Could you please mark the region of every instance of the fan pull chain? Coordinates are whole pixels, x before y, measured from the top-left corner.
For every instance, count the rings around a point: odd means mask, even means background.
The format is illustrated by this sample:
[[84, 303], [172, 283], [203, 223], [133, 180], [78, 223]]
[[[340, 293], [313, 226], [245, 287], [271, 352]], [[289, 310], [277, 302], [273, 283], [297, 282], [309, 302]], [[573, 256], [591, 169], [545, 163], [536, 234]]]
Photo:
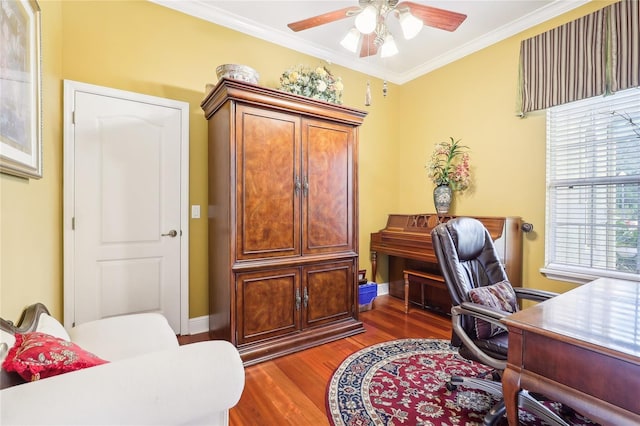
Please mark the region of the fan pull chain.
[[365, 95], [365, 106], [369, 106], [371, 105], [372, 97], [371, 92], [370, 83], [368, 80], [367, 83]]
[[386, 97], [388, 92], [387, 82], [385, 79], [383, 82], [383, 88], [382, 93], [383, 91], [383, 96]]

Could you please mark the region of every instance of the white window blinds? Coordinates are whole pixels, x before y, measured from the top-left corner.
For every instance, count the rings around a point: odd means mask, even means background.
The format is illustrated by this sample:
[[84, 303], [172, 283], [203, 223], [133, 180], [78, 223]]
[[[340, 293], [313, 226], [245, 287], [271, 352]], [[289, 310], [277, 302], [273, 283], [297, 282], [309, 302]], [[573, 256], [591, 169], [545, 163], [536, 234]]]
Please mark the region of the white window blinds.
[[562, 271], [586, 278], [605, 276], [640, 280], [640, 241], [638, 237], [640, 214], [640, 87], [618, 92], [611, 96], [591, 98], [550, 108], [547, 112], [547, 197], [546, 266], [544, 272]]

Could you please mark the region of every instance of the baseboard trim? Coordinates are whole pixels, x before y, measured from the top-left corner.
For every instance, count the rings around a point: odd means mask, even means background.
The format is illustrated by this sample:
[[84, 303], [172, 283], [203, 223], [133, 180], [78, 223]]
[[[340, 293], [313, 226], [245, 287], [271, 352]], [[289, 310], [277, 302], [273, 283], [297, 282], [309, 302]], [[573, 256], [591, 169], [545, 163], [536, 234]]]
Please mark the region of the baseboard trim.
[[189, 335], [192, 335], [209, 332], [209, 315], [189, 319]]
[[381, 283], [377, 284], [377, 295], [384, 295], [389, 294], [389, 283]]

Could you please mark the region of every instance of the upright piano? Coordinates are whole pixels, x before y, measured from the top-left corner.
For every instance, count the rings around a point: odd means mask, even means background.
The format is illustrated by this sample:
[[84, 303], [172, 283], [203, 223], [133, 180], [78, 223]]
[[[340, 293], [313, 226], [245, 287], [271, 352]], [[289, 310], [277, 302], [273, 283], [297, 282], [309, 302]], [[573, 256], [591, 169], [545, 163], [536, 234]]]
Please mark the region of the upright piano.
[[[409, 285], [409, 302], [414, 305], [448, 314], [451, 307], [450, 297], [443, 283], [442, 277], [432, 245], [431, 230], [438, 224], [451, 219], [455, 216], [439, 216], [435, 214], [390, 214], [388, 218], [386, 227], [378, 232], [372, 233], [370, 246], [372, 266], [372, 276], [375, 281], [377, 272], [379, 255], [388, 255], [388, 265], [389, 292], [393, 297], [404, 298], [405, 270], [420, 271], [425, 273], [423, 278], [431, 276], [435, 279], [419, 279], [417, 285]], [[522, 286], [522, 221], [520, 217], [474, 217], [483, 223], [493, 239], [508, 277], [513, 286]]]

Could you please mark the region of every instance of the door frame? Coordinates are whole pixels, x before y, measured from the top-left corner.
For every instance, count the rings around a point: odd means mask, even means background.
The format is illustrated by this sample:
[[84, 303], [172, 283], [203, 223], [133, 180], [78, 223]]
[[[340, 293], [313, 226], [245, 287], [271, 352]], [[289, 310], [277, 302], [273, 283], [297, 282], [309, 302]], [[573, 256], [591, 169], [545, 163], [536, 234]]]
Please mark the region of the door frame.
[[63, 308], [64, 326], [69, 329], [73, 327], [74, 323], [75, 297], [74, 255], [75, 251], [75, 244], [72, 221], [74, 216], [75, 196], [74, 180], [75, 172], [75, 160], [74, 156], [75, 144], [74, 122], [75, 98], [76, 92], [81, 92], [152, 104], [181, 110], [180, 175], [180, 225], [181, 229], [180, 248], [180, 335], [189, 335], [189, 104], [185, 102], [126, 91], [69, 80], [63, 80], [64, 87], [63, 122], [63, 280]]

